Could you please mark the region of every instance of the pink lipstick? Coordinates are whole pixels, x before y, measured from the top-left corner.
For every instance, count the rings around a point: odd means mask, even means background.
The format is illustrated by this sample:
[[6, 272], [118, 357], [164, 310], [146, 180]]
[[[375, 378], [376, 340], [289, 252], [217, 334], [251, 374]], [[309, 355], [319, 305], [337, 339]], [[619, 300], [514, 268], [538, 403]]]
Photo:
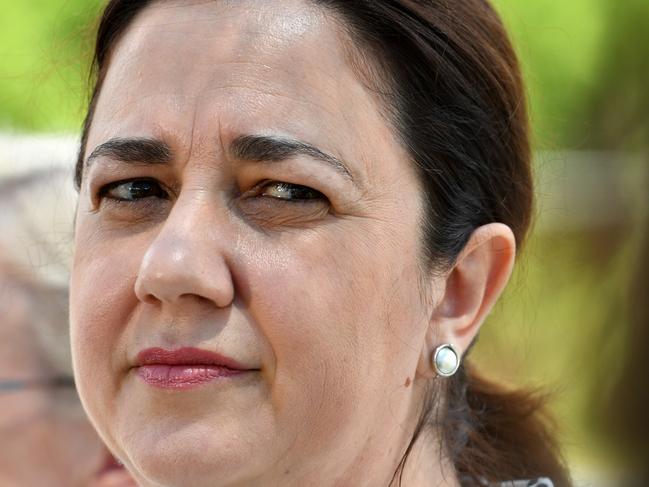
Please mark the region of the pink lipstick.
[[187, 347], [174, 350], [167, 350], [160, 348], [145, 349], [138, 354], [135, 366], [139, 377], [146, 383], [152, 386], [165, 389], [189, 389], [198, 387], [214, 381], [236, 377], [257, 369], [249, 369], [230, 358], [220, 354], [196, 348]]

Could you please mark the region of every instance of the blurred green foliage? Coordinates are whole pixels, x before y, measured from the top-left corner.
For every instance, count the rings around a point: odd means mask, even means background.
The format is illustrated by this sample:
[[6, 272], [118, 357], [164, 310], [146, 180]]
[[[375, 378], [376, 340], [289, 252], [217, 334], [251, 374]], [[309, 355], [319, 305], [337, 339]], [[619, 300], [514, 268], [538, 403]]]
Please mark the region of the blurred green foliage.
[[583, 106], [582, 120], [588, 120], [588, 147], [603, 149], [629, 149], [637, 151], [646, 151], [649, 147], [649, 28], [649, 2], [645, 0], [626, 0], [623, 5], [616, 2], [606, 2], [605, 11], [607, 22], [600, 56], [598, 62], [597, 76], [594, 88], [590, 90]]
[[535, 0], [531, 1], [509, 0], [495, 0], [495, 4], [501, 13], [508, 28], [522, 63], [528, 87], [531, 109], [532, 123], [536, 136], [537, 146], [554, 149], [573, 145], [575, 137], [574, 133], [580, 117], [580, 113], [589, 93], [597, 83], [597, 64], [601, 55], [606, 25], [603, 1], [591, 0], [575, 0], [568, 2], [558, 2], [554, 0]]
[[100, 3], [96, 0], [20, 0], [0, 0], [0, 130], [27, 131], [75, 131], [81, 124], [85, 97], [91, 25], [98, 12]]
[[538, 148], [611, 149], [646, 147], [649, 143], [649, 118], [645, 113], [649, 105], [649, 93], [646, 88], [649, 77], [649, 64], [646, 59], [649, 49], [649, 3], [645, 0], [626, 0], [622, 3], [609, 0], [574, 0], [570, 2], [558, 2], [551, 0], [518, 1], [514, 0], [495, 0], [511, 33], [522, 61], [530, 95], [532, 120]]

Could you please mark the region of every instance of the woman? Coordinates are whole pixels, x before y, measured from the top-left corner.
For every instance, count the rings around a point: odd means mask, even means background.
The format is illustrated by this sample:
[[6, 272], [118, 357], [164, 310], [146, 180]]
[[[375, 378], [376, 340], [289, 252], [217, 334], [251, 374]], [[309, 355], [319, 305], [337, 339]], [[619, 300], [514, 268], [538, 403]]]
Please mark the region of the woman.
[[508, 279], [528, 223], [532, 198], [526, 111], [517, 62], [497, 15], [484, 0], [414, 1], [261, 0], [197, 2], [113, 0], [107, 5], [99, 26], [95, 56], [97, 78], [85, 125], [77, 170], [79, 194], [71, 288], [71, 322], [75, 374], [84, 406], [103, 439], [142, 485], [197, 486], [236, 485], [411, 486], [479, 484], [548, 474], [560, 486], [568, 483], [550, 437], [534, 415], [535, 401], [521, 393], [502, 393], [460, 364]]
[[73, 383], [68, 340], [67, 287], [71, 238], [71, 218], [76, 198], [69, 184], [69, 167], [27, 171], [0, 179], [0, 369], [0, 485], [10, 487], [105, 487], [132, 486], [133, 482], [107, 451], [86, 418], [75, 391]]

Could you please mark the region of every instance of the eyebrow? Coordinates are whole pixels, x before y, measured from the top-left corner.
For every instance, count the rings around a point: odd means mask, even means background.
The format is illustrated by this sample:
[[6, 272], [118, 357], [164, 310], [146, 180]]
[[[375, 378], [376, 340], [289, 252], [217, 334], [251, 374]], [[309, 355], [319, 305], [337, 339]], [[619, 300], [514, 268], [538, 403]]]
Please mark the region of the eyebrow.
[[310, 144], [290, 137], [269, 135], [243, 135], [234, 139], [229, 148], [231, 155], [236, 159], [258, 162], [269, 162], [285, 160], [298, 156], [305, 156], [328, 165], [354, 183], [354, 178], [345, 164], [339, 159], [325, 152]]
[[[270, 135], [242, 135], [234, 139], [229, 147], [229, 153], [234, 159], [256, 162], [277, 162], [299, 156], [305, 156], [329, 166], [355, 184], [353, 176], [345, 164], [339, 159], [308, 143], [290, 137]], [[95, 159], [106, 157], [118, 161], [136, 165], [165, 164], [172, 162], [173, 156], [171, 148], [161, 140], [150, 138], [139, 138], [113, 138], [101, 144], [95, 148], [86, 160], [86, 166], [90, 166]]]
[[113, 138], [96, 147], [88, 157], [86, 161], [86, 166], [90, 166], [95, 159], [102, 157], [107, 157], [121, 162], [146, 165], [151, 164], [166, 164], [172, 161], [172, 152], [169, 146], [160, 140], [147, 138]]

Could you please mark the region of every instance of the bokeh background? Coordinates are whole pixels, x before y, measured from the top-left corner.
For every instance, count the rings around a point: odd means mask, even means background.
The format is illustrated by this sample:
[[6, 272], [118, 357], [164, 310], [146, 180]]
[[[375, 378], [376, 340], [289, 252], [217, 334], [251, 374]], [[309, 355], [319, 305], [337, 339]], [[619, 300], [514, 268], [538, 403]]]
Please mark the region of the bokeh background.
[[[508, 26], [521, 59], [528, 85], [533, 128], [537, 185], [536, 222], [512, 282], [497, 309], [488, 320], [474, 353], [475, 361], [507, 383], [546, 388], [566, 455], [579, 485], [621, 485], [621, 478], [647, 466], [647, 418], [649, 411], [649, 368], [643, 358], [649, 347], [647, 236], [649, 211], [649, 0], [570, 0], [496, 0], [496, 4]], [[0, 176], [11, 177], [33, 168], [72, 163], [87, 94], [86, 86], [92, 27], [101, 3], [96, 0], [0, 0]]]

